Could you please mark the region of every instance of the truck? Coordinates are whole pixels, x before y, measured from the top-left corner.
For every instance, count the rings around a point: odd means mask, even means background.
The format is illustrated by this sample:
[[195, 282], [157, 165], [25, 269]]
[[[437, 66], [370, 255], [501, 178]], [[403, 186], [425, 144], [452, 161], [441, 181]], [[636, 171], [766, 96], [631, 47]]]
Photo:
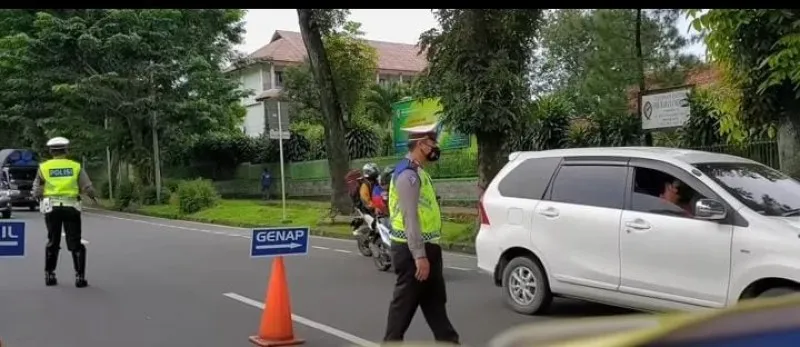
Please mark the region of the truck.
[[27, 207], [32, 211], [38, 209], [39, 203], [32, 194], [32, 190], [33, 182], [37, 174], [39, 165], [39, 156], [35, 151], [28, 149], [2, 149], [0, 152], [0, 213], [3, 219], [10, 218], [13, 207]]

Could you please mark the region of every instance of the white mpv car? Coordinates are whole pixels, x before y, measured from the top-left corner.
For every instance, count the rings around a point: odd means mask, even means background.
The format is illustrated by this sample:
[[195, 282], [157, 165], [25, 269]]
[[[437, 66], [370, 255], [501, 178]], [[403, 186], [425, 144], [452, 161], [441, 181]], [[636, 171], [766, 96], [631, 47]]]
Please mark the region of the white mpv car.
[[754, 161], [734, 156], [707, 152], [655, 147], [631, 147], [627, 148], [587, 148], [511, 153], [507, 164], [488, 186], [479, 203], [481, 225], [476, 240], [478, 268], [493, 275], [495, 284], [502, 287], [507, 303], [518, 313], [533, 314], [545, 311], [554, 296], [570, 297], [647, 311], [690, 310], [727, 307], [747, 298], [782, 295], [800, 291], [800, 183], [780, 172]]

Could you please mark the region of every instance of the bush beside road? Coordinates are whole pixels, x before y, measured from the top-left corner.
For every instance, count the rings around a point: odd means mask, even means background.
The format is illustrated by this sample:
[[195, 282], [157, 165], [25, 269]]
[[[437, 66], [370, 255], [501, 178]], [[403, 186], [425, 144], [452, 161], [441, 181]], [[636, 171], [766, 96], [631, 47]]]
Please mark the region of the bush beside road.
[[[192, 213], [181, 213], [177, 203], [139, 206], [131, 205], [124, 211], [155, 217], [185, 220], [247, 228], [281, 226], [282, 210], [280, 201], [221, 199], [214, 206]], [[348, 218], [330, 218], [330, 202], [304, 201], [292, 200], [287, 202], [286, 213], [289, 225], [309, 226], [313, 235], [340, 238], [348, 238], [352, 237]], [[450, 208], [444, 207], [443, 237], [440, 242], [445, 249], [468, 253], [474, 253], [475, 214], [467, 208]], [[114, 204], [103, 200], [103, 207], [112, 208]]]

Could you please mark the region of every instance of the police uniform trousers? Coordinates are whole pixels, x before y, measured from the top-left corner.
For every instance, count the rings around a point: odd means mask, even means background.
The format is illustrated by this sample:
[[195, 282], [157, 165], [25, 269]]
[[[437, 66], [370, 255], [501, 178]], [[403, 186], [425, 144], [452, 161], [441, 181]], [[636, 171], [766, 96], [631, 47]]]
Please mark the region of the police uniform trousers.
[[459, 344], [459, 336], [450, 322], [446, 310], [446, 288], [443, 273], [443, 262], [441, 246], [425, 242], [426, 255], [430, 265], [429, 277], [424, 281], [419, 281], [415, 278], [416, 266], [414, 259], [406, 243], [393, 242], [391, 248], [392, 260], [397, 278], [392, 300], [390, 305], [384, 341], [402, 341], [419, 306], [433, 334], [436, 341]]
[[62, 206], [53, 206], [52, 211], [44, 215], [48, 236], [48, 240], [46, 248], [45, 272], [54, 272], [57, 265], [61, 241], [62, 227], [65, 235], [67, 247], [72, 255], [73, 263], [76, 274], [82, 276], [85, 274], [86, 258], [86, 248], [81, 242], [82, 235], [81, 214], [78, 210], [72, 207]]

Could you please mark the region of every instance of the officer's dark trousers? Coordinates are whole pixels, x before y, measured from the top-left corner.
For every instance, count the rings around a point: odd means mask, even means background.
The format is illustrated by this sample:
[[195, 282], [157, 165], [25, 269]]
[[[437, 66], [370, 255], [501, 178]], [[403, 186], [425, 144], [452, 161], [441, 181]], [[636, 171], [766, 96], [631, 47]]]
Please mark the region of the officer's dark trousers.
[[392, 260], [397, 278], [393, 298], [390, 305], [386, 330], [384, 341], [402, 341], [419, 305], [426, 320], [434, 335], [436, 341], [459, 343], [459, 336], [452, 325], [447, 315], [446, 308], [446, 288], [443, 276], [443, 268], [442, 251], [439, 245], [425, 243], [426, 255], [430, 265], [430, 272], [428, 278], [421, 282], [415, 278], [416, 266], [412, 255], [406, 243], [393, 243], [391, 248]]
[[45, 271], [52, 272], [56, 269], [61, 241], [62, 227], [66, 238], [67, 249], [72, 253], [73, 263], [76, 274], [82, 276], [85, 274], [86, 258], [86, 248], [81, 242], [82, 233], [81, 220], [81, 215], [79, 211], [71, 207], [54, 206], [50, 213], [45, 214], [45, 219], [48, 235], [48, 240], [46, 248]]

